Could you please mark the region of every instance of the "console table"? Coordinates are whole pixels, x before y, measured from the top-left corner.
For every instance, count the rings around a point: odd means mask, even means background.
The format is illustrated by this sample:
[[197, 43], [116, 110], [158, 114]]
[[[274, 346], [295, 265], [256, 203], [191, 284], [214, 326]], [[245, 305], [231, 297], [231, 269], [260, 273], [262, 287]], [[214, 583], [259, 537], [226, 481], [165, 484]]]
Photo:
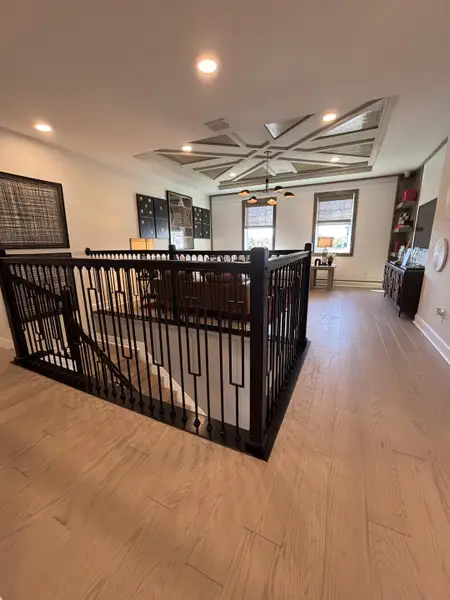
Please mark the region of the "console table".
[[425, 269], [422, 267], [402, 267], [390, 262], [385, 263], [383, 283], [384, 295], [390, 298], [397, 307], [399, 316], [404, 312], [413, 320], [418, 308]]

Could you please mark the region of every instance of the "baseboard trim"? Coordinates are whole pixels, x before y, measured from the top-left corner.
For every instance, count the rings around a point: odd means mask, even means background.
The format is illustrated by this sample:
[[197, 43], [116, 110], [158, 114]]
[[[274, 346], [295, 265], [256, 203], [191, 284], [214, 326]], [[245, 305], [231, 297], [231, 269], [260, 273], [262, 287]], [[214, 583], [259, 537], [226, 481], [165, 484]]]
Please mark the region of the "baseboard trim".
[[10, 350], [14, 348], [14, 345], [12, 339], [6, 338], [0, 338], [0, 348], [6, 349]]
[[433, 328], [429, 326], [423, 318], [416, 314], [414, 321], [415, 325], [430, 342], [442, 356], [446, 362], [450, 364], [450, 346], [435, 332]]
[[334, 284], [336, 288], [337, 287], [361, 288], [366, 289], [382, 289], [382, 282], [378, 281], [365, 281], [339, 280], [335, 280]]

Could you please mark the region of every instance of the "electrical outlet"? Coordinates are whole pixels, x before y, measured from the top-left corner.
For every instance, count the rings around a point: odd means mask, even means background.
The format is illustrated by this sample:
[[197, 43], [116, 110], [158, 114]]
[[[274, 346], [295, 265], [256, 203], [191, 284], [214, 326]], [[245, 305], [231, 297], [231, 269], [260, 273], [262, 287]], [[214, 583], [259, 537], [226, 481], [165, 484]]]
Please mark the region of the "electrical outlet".
[[437, 308], [436, 310], [436, 314], [440, 317], [442, 322], [443, 322], [446, 316], [446, 310], [443, 308]]

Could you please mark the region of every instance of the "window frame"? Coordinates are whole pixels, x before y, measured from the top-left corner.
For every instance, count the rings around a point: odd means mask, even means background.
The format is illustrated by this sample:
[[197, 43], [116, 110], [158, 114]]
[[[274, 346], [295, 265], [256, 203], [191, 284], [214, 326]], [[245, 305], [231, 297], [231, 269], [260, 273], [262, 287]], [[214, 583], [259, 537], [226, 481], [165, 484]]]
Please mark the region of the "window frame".
[[[257, 199], [257, 203], [252, 204], [248, 205], [247, 200], [242, 200], [242, 247], [243, 251], [247, 251], [245, 248], [245, 233], [246, 229], [250, 229], [267, 228], [267, 226], [258, 226], [246, 227], [246, 207], [264, 206], [268, 205], [267, 204], [267, 200], [271, 197], [269, 196], [266, 198]], [[268, 250], [275, 250], [276, 224], [277, 209], [277, 205], [273, 205], [273, 223], [272, 227], [273, 231], [272, 238], [272, 247]]]
[[348, 190], [340, 190], [333, 192], [318, 192], [314, 194], [314, 208], [313, 217], [312, 240], [314, 250], [313, 254], [319, 257], [322, 253], [320, 250], [315, 248], [317, 220], [317, 212], [319, 201], [330, 201], [342, 199], [348, 199], [350, 195], [353, 196], [352, 227], [350, 241], [350, 251], [345, 253], [336, 253], [336, 257], [352, 257], [354, 254], [354, 248], [357, 219], [357, 210], [359, 194], [359, 189], [352, 189]]

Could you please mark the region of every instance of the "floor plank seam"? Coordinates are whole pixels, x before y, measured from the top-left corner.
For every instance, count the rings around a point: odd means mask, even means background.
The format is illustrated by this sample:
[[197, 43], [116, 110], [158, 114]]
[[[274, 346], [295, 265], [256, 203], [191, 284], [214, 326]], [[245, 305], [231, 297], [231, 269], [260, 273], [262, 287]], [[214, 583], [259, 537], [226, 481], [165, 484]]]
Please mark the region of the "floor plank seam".
[[386, 525], [380, 522], [370, 518], [367, 519], [368, 523], [372, 523], [376, 525], [401, 535], [410, 539], [411, 539], [411, 535], [405, 533], [399, 530], [392, 527]]
[[407, 452], [401, 450], [395, 449], [397, 448], [392, 448], [392, 451], [397, 453], [400, 454], [408, 456], [411, 458], [414, 458], [422, 461], [427, 462], [428, 459], [417, 455], [411, 454]]
[[277, 544], [279, 543], [275, 542], [269, 538], [266, 537], [250, 528], [246, 526], [244, 526], [244, 529], [271, 543], [279, 548], [283, 547], [282, 546], [282, 544]]
[[220, 583], [206, 574], [198, 568], [192, 565], [192, 564], [188, 562], [184, 563], [191, 568], [199, 573], [206, 578], [222, 588], [222, 590], [224, 586]]
[[156, 503], [166, 509], [172, 512], [173, 509], [156, 499], [149, 495], [145, 496], [150, 500]]

